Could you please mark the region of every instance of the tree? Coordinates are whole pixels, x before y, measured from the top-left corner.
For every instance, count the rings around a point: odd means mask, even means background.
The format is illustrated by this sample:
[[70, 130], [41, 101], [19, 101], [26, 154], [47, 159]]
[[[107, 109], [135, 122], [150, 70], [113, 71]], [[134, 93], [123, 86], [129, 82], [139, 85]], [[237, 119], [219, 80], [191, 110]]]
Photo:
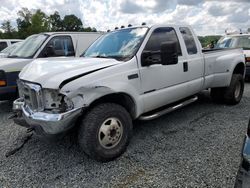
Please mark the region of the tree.
[[222, 36], [216, 35], [212, 36], [214, 35], [210, 36], [200, 36], [198, 37], [200, 42], [201, 42], [202, 47], [206, 47], [207, 46], [213, 42], [214, 42], [215, 45], [217, 42], [221, 37]]
[[21, 8], [23, 9], [18, 12], [19, 19], [18, 17], [17, 22], [18, 31], [20, 38], [25, 38], [30, 35], [38, 33], [43, 32], [49, 31], [49, 25], [48, 16], [43, 12], [39, 9], [34, 12], [34, 13], [29, 10], [26, 8]]
[[30, 33], [33, 34], [43, 32], [49, 31], [49, 23], [48, 16], [43, 12], [39, 9], [31, 16], [31, 24], [29, 28]]
[[31, 12], [28, 8], [23, 8], [19, 11], [18, 12], [18, 16], [22, 18], [21, 19], [25, 21], [26, 22], [31, 22], [32, 13]]
[[85, 28], [84, 27], [82, 31], [87, 32], [97, 32], [96, 28], [92, 27], [94, 28], [88, 27]]
[[8, 20], [4, 22], [3, 21], [1, 28], [5, 33], [10, 33], [16, 30], [12, 27], [12, 26], [10, 21]]
[[63, 30], [63, 23], [61, 18], [58, 12], [56, 11], [55, 10], [54, 14], [50, 15], [49, 18], [49, 27], [50, 31], [59, 31]]
[[26, 8], [21, 8], [23, 9], [18, 12], [18, 16], [19, 16], [17, 20], [16, 19], [17, 25], [19, 36], [21, 38], [25, 38], [30, 35], [30, 33], [29, 29], [31, 25], [31, 19], [32, 15], [31, 11], [30, 11]]
[[94, 26], [92, 29], [92, 32], [97, 32], [97, 30]]
[[83, 25], [81, 19], [76, 16], [72, 14], [71, 15], [67, 15], [62, 19], [59, 13], [60, 12], [55, 11], [52, 15], [47, 15], [39, 9], [37, 10], [32, 10], [32, 11], [27, 8], [22, 8], [18, 13], [18, 17], [16, 21], [17, 23], [17, 30], [13, 27], [12, 26], [10, 21], [5, 21], [0, 27], [1, 29], [0, 34], [0, 38], [23, 38], [23, 39], [33, 34], [50, 31], [79, 31], [92, 32], [96, 32], [96, 28], [89, 27], [83, 28]]
[[1, 29], [3, 30], [2, 37], [5, 38], [12, 38], [13, 36], [13, 32], [14, 34], [15, 30], [12, 26], [10, 21], [8, 19], [6, 22], [5, 20], [2, 24]]
[[63, 20], [62, 22], [63, 24], [63, 30], [66, 31], [81, 31], [83, 29], [83, 25], [81, 20], [77, 17], [74, 15], [66, 15]]

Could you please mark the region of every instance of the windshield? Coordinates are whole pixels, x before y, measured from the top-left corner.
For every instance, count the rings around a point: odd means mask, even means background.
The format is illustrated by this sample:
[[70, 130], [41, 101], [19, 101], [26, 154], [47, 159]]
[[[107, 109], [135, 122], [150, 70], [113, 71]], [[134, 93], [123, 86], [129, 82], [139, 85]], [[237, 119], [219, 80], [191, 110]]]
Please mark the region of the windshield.
[[35, 54], [39, 48], [48, 37], [49, 36], [45, 34], [41, 34], [39, 35], [33, 35], [29, 37], [22, 42], [22, 44], [12, 51], [8, 57], [12, 57], [27, 58], [32, 58]]
[[131, 28], [115, 31], [107, 34], [100, 38], [91, 45], [86, 51], [83, 56], [86, 57], [111, 58], [114, 58], [118, 60], [125, 61], [130, 59], [134, 56], [141, 44], [148, 29], [149, 28], [143, 27], [139, 27], [141, 28]]
[[216, 46], [218, 48], [243, 48], [245, 50], [250, 50], [250, 36], [235, 36], [229, 37], [231, 36], [228, 36], [221, 38], [218, 42]]

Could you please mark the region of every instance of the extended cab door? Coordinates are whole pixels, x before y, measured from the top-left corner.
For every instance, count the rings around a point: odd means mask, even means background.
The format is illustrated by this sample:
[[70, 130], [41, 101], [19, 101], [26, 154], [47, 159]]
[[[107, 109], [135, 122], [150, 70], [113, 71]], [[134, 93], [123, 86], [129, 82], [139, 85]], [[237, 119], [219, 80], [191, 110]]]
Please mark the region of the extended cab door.
[[[145, 39], [138, 54], [138, 59], [141, 78], [141, 92], [143, 96], [144, 108], [144, 112], [152, 110], [162, 106], [176, 101], [181, 99], [186, 96], [186, 83], [188, 80], [187, 72], [185, 70], [184, 64], [187, 60], [180, 47], [181, 45], [178, 39], [180, 34], [176, 30], [174, 27], [159, 27], [157, 28], [152, 28]], [[173, 41], [177, 43], [178, 62], [176, 64], [166, 65], [161, 65], [161, 57], [160, 53], [162, 43], [168, 42]], [[159, 63], [152, 65], [143, 67], [141, 63], [142, 59], [141, 55], [145, 52], [151, 52], [151, 59]]]
[[185, 45], [183, 50], [186, 55], [187, 59], [187, 60], [185, 64], [187, 73], [187, 81], [188, 81], [187, 85], [188, 89], [187, 92], [191, 95], [196, 93], [200, 91], [202, 87], [204, 79], [204, 60], [203, 56], [201, 52], [201, 47], [197, 38], [198, 37], [194, 37], [194, 35], [191, 30], [187, 27], [180, 27], [179, 29], [183, 40], [184, 40]]

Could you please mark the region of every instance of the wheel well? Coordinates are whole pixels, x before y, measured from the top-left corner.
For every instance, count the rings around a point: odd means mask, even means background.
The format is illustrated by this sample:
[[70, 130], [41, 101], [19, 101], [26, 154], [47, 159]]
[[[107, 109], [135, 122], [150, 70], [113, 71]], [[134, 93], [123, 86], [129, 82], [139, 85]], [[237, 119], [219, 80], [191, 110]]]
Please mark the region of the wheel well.
[[239, 74], [244, 75], [245, 69], [244, 63], [241, 63], [237, 64], [237, 65], [234, 70], [233, 73], [234, 74]]
[[128, 111], [132, 118], [133, 119], [135, 118], [136, 112], [136, 106], [134, 100], [128, 95], [124, 93], [116, 93], [112, 94], [109, 94], [102, 97], [96, 100], [92, 103], [91, 102], [90, 107], [92, 107], [97, 105], [101, 103], [114, 103], [118, 104], [122, 106]]

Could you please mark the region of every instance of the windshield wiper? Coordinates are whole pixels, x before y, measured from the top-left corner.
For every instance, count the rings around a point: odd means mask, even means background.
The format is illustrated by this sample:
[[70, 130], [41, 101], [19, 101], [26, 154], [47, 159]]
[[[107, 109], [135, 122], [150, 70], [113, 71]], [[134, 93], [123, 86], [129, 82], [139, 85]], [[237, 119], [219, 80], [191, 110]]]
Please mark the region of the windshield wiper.
[[126, 60], [126, 59], [130, 57], [125, 56], [115, 55], [111, 55], [105, 56], [101, 55], [97, 55], [95, 56], [91, 56], [89, 57], [96, 58], [107, 58], [114, 59], [120, 61]]
[[91, 56], [89, 57], [96, 58], [111, 58], [108, 56], [99, 55], [95, 56]]
[[10, 55], [7, 57], [12, 58], [16, 58], [20, 56], [15, 55]]
[[117, 60], [120, 61], [125, 61], [131, 58], [131, 56], [124, 56], [118, 55], [114, 55], [112, 56], [108, 56], [108, 58], [112, 58]]

